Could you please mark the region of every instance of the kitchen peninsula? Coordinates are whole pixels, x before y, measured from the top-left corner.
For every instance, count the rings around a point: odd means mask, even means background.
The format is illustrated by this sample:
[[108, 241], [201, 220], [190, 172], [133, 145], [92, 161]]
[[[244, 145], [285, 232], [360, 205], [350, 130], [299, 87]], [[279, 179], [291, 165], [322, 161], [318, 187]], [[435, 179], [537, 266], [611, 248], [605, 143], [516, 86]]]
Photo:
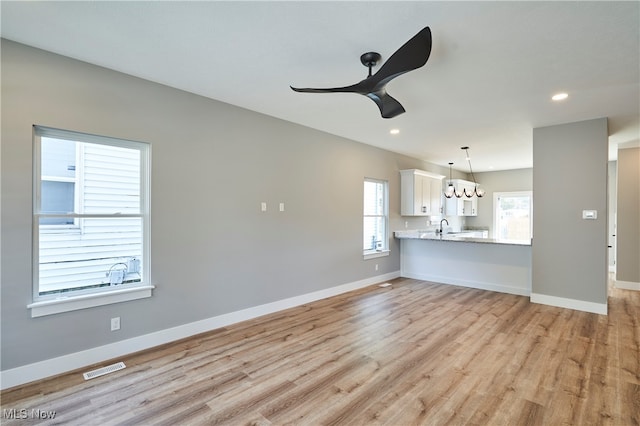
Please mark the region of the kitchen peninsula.
[[519, 295], [529, 296], [531, 292], [531, 241], [509, 240], [502, 240], [490, 238], [480, 238], [468, 233], [458, 233], [440, 234], [433, 231], [405, 230], [407, 231], [396, 231], [393, 235], [401, 241], [401, 276], [439, 283], [456, 285]]

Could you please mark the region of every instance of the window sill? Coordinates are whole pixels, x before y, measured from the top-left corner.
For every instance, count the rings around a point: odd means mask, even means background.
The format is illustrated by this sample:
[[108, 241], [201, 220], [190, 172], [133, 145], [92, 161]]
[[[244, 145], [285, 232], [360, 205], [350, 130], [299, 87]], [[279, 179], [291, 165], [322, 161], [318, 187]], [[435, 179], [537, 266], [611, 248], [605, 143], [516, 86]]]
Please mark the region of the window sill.
[[390, 252], [390, 250], [386, 249], [388, 250], [372, 251], [368, 251], [364, 252], [363, 257], [364, 260], [382, 257], [389, 256]]
[[56, 314], [110, 304], [151, 297], [155, 286], [151, 285], [144, 285], [131, 288], [114, 290], [104, 293], [98, 293], [41, 301], [35, 302], [27, 305], [27, 309], [31, 309], [31, 318]]

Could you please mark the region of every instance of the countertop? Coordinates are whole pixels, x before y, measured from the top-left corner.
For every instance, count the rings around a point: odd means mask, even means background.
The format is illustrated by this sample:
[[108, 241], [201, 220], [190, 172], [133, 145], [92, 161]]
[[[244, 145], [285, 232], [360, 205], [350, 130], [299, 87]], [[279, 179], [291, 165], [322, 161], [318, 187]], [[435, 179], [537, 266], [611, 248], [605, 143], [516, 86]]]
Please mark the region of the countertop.
[[405, 230], [401, 231], [395, 231], [394, 234], [395, 238], [402, 239], [415, 239], [428, 240], [443, 241], [492, 244], [514, 245], [523, 246], [531, 246], [531, 240], [510, 240], [490, 238], [485, 238], [470, 236], [475, 232], [473, 231], [454, 233], [446, 233], [442, 234], [427, 230]]

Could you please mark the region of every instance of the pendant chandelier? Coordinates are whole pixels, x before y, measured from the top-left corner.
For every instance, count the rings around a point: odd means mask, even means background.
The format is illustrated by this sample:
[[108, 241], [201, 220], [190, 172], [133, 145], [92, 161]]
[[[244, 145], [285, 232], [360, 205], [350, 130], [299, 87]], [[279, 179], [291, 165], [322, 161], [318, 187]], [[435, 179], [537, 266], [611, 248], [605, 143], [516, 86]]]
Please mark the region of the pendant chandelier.
[[461, 147], [461, 149], [465, 151], [467, 160], [469, 164], [470, 173], [474, 183], [474, 189], [468, 193], [465, 187], [462, 192], [458, 191], [453, 184], [451, 168], [454, 163], [449, 161], [450, 177], [448, 186], [443, 195], [447, 198], [451, 198], [455, 196], [456, 198], [460, 198], [464, 195], [468, 198], [472, 198], [475, 194], [479, 199], [485, 195], [485, 191], [479, 188], [472, 169], [470, 157], [468, 153], [469, 147]]

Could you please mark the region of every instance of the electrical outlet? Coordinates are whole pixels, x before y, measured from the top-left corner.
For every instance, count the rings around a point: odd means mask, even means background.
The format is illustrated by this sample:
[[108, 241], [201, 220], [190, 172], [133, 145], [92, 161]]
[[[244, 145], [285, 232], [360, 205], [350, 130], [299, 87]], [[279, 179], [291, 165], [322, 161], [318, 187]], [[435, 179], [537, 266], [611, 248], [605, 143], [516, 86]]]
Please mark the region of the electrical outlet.
[[120, 317], [113, 317], [115, 318], [111, 318], [111, 331], [115, 331], [120, 329]]

